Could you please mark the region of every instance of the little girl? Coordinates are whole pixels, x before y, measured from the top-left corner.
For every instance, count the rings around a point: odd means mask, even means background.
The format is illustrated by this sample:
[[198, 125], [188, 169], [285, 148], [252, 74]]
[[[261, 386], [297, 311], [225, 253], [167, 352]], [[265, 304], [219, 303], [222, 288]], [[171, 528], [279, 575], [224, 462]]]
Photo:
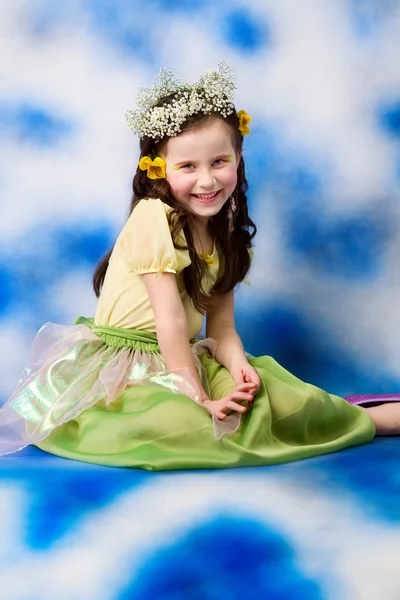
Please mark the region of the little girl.
[[[256, 228], [248, 214], [244, 160], [242, 154], [243, 136], [249, 132], [250, 117], [243, 111], [236, 113], [233, 103], [234, 75], [223, 62], [217, 71], [206, 72], [194, 86], [173, 79], [171, 72], [162, 70], [154, 87], [140, 90], [137, 110], [126, 113], [130, 127], [140, 136], [141, 157], [133, 183], [133, 200], [129, 217], [111, 252], [101, 261], [94, 274], [94, 288], [99, 300], [94, 319], [78, 318], [74, 326], [44, 324], [34, 343], [34, 364], [26, 369], [13, 396], [0, 411], [0, 453], [10, 453], [32, 443], [47, 452], [78, 460], [106, 465], [136, 467], [152, 470], [268, 465], [319, 455], [371, 440], [375, 434], [396, 434], [400, 432], [400, 405], [384, 404], [364, 409], [297, 379], [269, 357], [248, 357], [234, 326], [234, 287], [245, 278], [251, 264], [251, 247]], [[206, 339], [197, 339], [206, 315]]]

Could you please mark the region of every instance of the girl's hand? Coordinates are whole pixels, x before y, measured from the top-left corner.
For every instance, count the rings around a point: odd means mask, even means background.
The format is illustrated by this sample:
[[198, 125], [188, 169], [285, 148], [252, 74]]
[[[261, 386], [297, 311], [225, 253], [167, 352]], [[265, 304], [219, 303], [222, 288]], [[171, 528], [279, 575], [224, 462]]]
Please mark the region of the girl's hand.
[[248, 362], [245, 358], [232, 362], [229, 370], [231, 375], [237, 386], [239, 386], [245, 383], [254, 385], [252, 392], [254, 397], [259, 390], [260, 386], [260, 378], [257, 372]]
[[201, 403], [206, 406], [211, 413], [221, 420], [225, 419], [228, 414], [233, 411], [243, 413], [247, 411], [247, 407], [242, 405], [242, 402], [252, 402], [254, 396], [253, 391], [254, 387], [252, 383], [245, 383], [240, 385], [226, 396], [219, 400], [208, 400]]

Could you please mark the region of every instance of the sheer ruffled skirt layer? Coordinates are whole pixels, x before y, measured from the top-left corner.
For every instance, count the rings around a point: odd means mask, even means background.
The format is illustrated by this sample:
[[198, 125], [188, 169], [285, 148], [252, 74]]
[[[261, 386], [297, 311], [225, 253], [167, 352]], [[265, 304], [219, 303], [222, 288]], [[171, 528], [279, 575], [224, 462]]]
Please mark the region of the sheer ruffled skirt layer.
[[[235, 412], [225, 421], [214, 420], [206, 409], [198, 403], [198, 391], [186, 372], [168, 372], [159, 351], [148, 352], [146, 344], [140, 349], [124, 346], [124, 339], [118, 347], [108, 344], [85, 325], [67, 327], [49, 324], [41, 329], [34, 343], [34, 364], [26, 369], [13, 396], [0, 411], [0, 453], [10, 453], [32, 442], [47, 452], [68, 458], [106, 465], [137, 467], [152, 470], [245, 466], [281, 463], [330, 452], [371, 440], [376, 432], [366, 411], [316, 387], [302, 382], [269, 357], [250, 358], [249, 362], [257, 369], [261, 379], [261, 387], [252, 407], [242, 418]], [[207, 340], [192, 345], [201, 380], [213, 399], [220, 399], [235, 387], [231, 375], [212, 356], [214, 348], [213, 341]]]
[[[11, 453], [33, 443], [38, 443], [46, 437], [57, 427], [71, 421], [98, 402], [105, 406], [114, 404], [111, 411], [115, 410], [119, 396], [129, 387], [151, 388], [155, 387], [176, 395], [180, 394], [199, 403], [199, 390], [187, 369], [168, 371], [156, 343], [146, 340], [151, 334], [143, 334], [144, 342], [127, 341], [132, 347], [122, 345], [125, 340], [112, 336], [113, 328], [97, 328], [107, 332], [106, 337], [122, 342], [118, 347], [107, 344], [86, 325], [65, 326], [48, 323], [41, 328], [33, 344], [33, 364], [26, 368], [13, 395], [0, 410], [0, 454]], [[197, 355], [202, 352], [214, 352], [216, 343], [212, 340], [201, 340], [192, 345], [193, 355], [203, 387], [208, 391], [208, 384], [205, 370]], [[216, 439], [237, 429], [240, 424], [239, 415], [231, 415], [229, 419], [221, 421], [213, 417], [214, 435]]]

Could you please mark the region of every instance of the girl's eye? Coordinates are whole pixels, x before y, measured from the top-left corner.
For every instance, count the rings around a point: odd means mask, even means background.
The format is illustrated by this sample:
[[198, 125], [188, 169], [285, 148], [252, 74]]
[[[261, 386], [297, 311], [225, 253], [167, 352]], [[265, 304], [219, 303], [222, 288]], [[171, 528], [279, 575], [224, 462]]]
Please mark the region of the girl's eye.
[[219, 166], [225, 163], [225, 160], [223, 159], [216, 159], [213, 164], [217, 166]]
[[195, 165], [189, 164], [185, 164], [187, 165], [182, 165], [181, 168], [184, 169], [189, 169]]

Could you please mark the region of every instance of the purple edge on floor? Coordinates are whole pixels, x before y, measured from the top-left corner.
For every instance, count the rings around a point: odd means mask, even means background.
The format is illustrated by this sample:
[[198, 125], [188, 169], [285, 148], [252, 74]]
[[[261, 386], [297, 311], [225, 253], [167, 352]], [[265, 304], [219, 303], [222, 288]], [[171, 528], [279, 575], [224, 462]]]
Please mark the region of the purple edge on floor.
[[367, 405], [373, 403], [399, 402], [400, 402], [400, 393], [395, 393], [393, 394], [386, 394], [364, 395], [346, 396], [345, 399], [350, 403], [356, 405]]

